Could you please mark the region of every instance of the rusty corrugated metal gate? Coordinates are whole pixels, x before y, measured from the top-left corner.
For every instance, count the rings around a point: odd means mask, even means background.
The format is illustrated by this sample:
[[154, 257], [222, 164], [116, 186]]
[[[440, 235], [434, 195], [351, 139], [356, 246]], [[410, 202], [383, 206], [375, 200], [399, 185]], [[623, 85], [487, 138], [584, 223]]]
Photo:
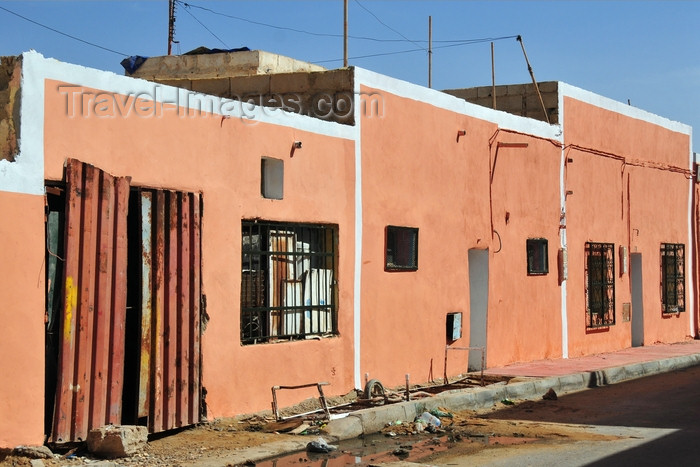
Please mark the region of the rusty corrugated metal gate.
[[[88, 164], [69, 159], [66, 168], [64, 302], [60, 324], [56, 394], [49, 440], [58, 443], [85, 440], [90, 429], [109, 424], [122, 424], [123, 416], [127, 287], [140, 287], [140, 366], [134, 391], [138, 391], [138, 418], [146, 417], [149, 432], [158, 432], [195, 423], [200, 420], [200, 371], [201, 243], [200, 239], [201, 199], [199, 194], [159, 190], [131, 190], [129, 177], [114, 177]], [[141, 243], [141, 268], [127, 267], [128, 241]], [[140, 235], [133, 235], [127, 224], [130, 194], [138, 197], [140, 212], [132, 213], [129, 221], [140, 224]], [[126, 277], [134, 270], [134, 278]]]
[[148, 417], [149, 432], [157, 432], [196, 423], [200, 415], [200, 310], [201, 301], [200, 278], [200, 200], [198, 194], [143, 190], [141, 195], [142, 243], [142, 284], [141, 357], [138, 417]]

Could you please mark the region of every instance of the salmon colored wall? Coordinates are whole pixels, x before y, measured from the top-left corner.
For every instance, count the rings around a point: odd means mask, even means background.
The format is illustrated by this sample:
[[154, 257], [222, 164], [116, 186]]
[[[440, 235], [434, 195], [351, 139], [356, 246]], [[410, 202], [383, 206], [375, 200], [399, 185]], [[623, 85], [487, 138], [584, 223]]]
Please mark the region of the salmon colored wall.
[[[688, 235], [688, 176], [687, 172], [690, 140], [687, 135], [671, 131], [650, 123], [628, 117], [566, 97], [564, 101], [564, 134], [568, 160], [565, 179], [566, 189], [573, 192], [567, 199], [568, 280], [567, 296], [569, 355], [573, 357], [592, 353], [626, 348], [631, 345], [631, 323], [622, 320], [622, 304], [631, 303], [630, 274], [620, 274], [619, 246], [627, 246], [629, 253], [642, 253], [645, 345], [658, 341], [673, 342], [681, 340], [689, 333], [688, 316], [661, 318], [660, 295], [659, 249], [662, 242], [691, 244]], [[585, 331], [585, 245], [586, 241], [615, 243], [615, 293], [616, 325], [593, 331]], [[604, 152], [596, 154], [588, 149]]]
[[12, 447], [22, 444], [38, 445], [43, 444], [44, 398], [44, 302], [45, 286], [44, 253], [44, 197], [40, 196], [1, 192], [0, 197], [0, 235], [0, 262], [7, 272], [0, 283], [0, 296], [2, 300], [0, 311], [0, 320], [3, 324], [0, 334], [0, 370], [3, 374], [2, 393], [0, 400], [0, 447]]
[[[363, 246], [361, 340], [361, 373], [390, 386], [403, 385], [408, 372], [412, 383], [429, 381], [431, 375], [437, 378], [443, 375], [446, 340], [446, 313], [463, 312], [462, 337], [453, 346], [467, 346], [469, 338], [469, 295], [468, 252], [470, 248], [487, 248], [491, 246], [488, 199], [482, 195], [488, 192], [489, 174], [487, 141], [497, 128], [491, 124], [378, 90], [362, 87], [362, 93], [377, 93], [382, 96], [383, 116], [364, 117], [361, 122], [363, 213]], [[414, 272], [385, 272], [385, 229], [387, 225], [419, 227], [418, 270]], [[466, 368], [465, 354], [451, 353], [449, 364], [450, 374], [462, 373]], [[457, 140], [458, 129], [466, 129], [467, 135]]]
[[666, 129], [656, 124], [632, 118], [565, 96], [564, 101], [564, 131], [565, 145], [573, 144], [627, 157], [631, 160], [652, 161], [659, 164], [671, 165], [686, 169], [689, 167], [690, 139], [688, 135]]
[[[688, 306], [690, 298], [690, 286], [692, 279], [692, 272], [689, 267], [692, 251], [692, 243], [688, 237], [688, 181], [685, 175], [666, 171], [652, 171], [642, 168], [630, 168], [631, 210], [630, 214], [631, 238], [631, 252], [642, 254], [642, 272], [645, 285], [643, 292], [644, 320], [644, 344], [648, 345], [658, 342], [678, 342], [690, 334], [690, 319], [688, 315], [692, 312]], [[661, 264], [660, 247], [662, 243], [685, 243], [686, 267], [686, 311], [678, 314], [661, 314]], [[646, 177], [654, 176], [655, 183], [649, 183]]]
[[[560, 211], [559, 188], [560, 147], [547, 140], [500, 132], [497, 142], [527, 144], [527, 148], [501, 147], [491, 158], [495, 160], [492, 186], [494, 230], [500, 235], [500, 242], [494, 245], [490, 270], [489, 322], [487, 348], [487, 366], [498, 366], [515, 362], [561, 357], [561, 292], [558, 281], [557, 254], [560, 245], [559, 228]], [[526, 242], [527, 238], [544, 238], [548, 240], [549, 273], [545, 275], [527, 275]]]
[[[203, 385], [207, 391], [206, 400], [210, 417], [228, 416], [270, 408], [272, 386], [327, 381], [332, 385], [324, 390], [327, 395], [346, 393], [353, 388], [353, 323], [354, 143], [349, 141], [262, 122], [217, 116], [179, 117], [172, 111], [164, 111], [160, 117], [140, 117], [136, 114], [115, 118], [78, 117], [68, 118], [65, 111], [66, 96], [57, 92], [58, 82], [46, 81], [45, 172], [47, 179], [61, 179], [64, 161], [68, 156], [93, 164], [113, 174], [132, 176], [132, 186], [145, 186], [202, 192], [204, 204], [202, 227], [202, 281], [210, 320], [202, 339], [203, 365]], [[284, 221], [330, 223], [339, 225], [339, 337], [301, 342], [240, 346], [241, 219], [251, 218]], [[263, 199], [260, 194], [260, 159], [264, 156], [284, 159], [284, 200]], [[280, 396], [280, 405], [287, 405], [316, 393], [287, 391]], [[303, 147], [289, 155], [294, 140], [303, 141]]]

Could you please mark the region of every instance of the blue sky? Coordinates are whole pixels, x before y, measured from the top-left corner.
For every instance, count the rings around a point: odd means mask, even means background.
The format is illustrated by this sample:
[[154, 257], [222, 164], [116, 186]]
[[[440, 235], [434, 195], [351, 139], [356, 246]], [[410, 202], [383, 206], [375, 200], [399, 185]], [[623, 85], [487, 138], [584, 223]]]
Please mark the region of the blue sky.
[[[694, 150], [700, 151], [700, 1], [396, 1], [349, 0], [349, 34], [379, 40], [349, 39], [350, 64], [427, 86], [427, 56], [428, 16], [433, 16], [433, 87], [440, 89], [489, 85], [491, 80], [490, 41], [465, 44], [439, 41], [463, 41], [521, 35], [537, 81], [560, 80], [640, 108], [694, 126]], [[0, 55], [13, 55], [31, 49], [63, 61], [124, 73], [119, 63], [123, 55], [166, 55], [168, 0], [143, 1], [0, 1], [0, 7], [112, 51], [104, 50], [52, 32], [0, 9]], [[214, 1], [194, 0], [178, 3], [174, 51], [185, 52], [202, 45], [212, 48], [248, 47], [278, 53], [332, 68], [342, 66], [343, 1]], [[513, 38], [495, 40], [496, 84], [530, 82], [520, 44]]]

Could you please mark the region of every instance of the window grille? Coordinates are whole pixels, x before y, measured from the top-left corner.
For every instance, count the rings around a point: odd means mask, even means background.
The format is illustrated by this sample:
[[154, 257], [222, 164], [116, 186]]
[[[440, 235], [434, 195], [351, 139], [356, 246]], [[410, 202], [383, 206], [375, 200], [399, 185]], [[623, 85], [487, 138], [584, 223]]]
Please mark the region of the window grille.
[[527, 239], [526, 243], [527, 257], [527, 269], [528, 275], [544, 275], [548, 274], [548, 243], [547, 239], [539, 238], [534, 238], [532, 239]]
[[243, 220], [242, 225], [241, 333], [241, 344], [251, 344], [275, 341], [300, 339], [337, 334], [337, 226]]
[[592, 328], [615, 325], [615, 303], [614, 244], [610, 243], [595, 243], [587, 242], [585, 246], [586, 250], [586, 283], [587, 327]]
[[385, 243], [386, 247], [385, 256], [385, 271], [414, 271], [418, 269], [418, 228], [387, 226], [385, 233]]
[[685, 311], [685, 280], [684, 276], [685, 268], [684, 244], [667, 244], [661, 244], [661, 287], [662, 313], [676, 313]]

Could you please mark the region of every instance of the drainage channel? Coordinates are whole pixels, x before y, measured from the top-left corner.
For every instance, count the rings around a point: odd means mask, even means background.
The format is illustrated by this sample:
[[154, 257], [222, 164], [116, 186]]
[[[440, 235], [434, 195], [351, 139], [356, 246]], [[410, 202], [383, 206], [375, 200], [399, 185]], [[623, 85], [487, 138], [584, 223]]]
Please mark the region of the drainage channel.
[[474, 452], [490, 446], [524, 444], [538, 441], [538, 438], [515, 437], [491, 435], [455, 436], [449, 433], [433, 434], [425, 434], [406, 437], [389, 437], [379, 434], [343, 441], [337, 444], [338, 449], [328, 453], [298, 452], [284, 455], [254, 463], [249, 463], [244, 465], [260, 467], [283, 467], [304, 465], [310, 467], [337, 467], [349, 465], [364, 466], [377, 465], [400, 461], [413, 462], [419, 462], [435, 454], [447, 451], [460, 445], [471, 444]]

